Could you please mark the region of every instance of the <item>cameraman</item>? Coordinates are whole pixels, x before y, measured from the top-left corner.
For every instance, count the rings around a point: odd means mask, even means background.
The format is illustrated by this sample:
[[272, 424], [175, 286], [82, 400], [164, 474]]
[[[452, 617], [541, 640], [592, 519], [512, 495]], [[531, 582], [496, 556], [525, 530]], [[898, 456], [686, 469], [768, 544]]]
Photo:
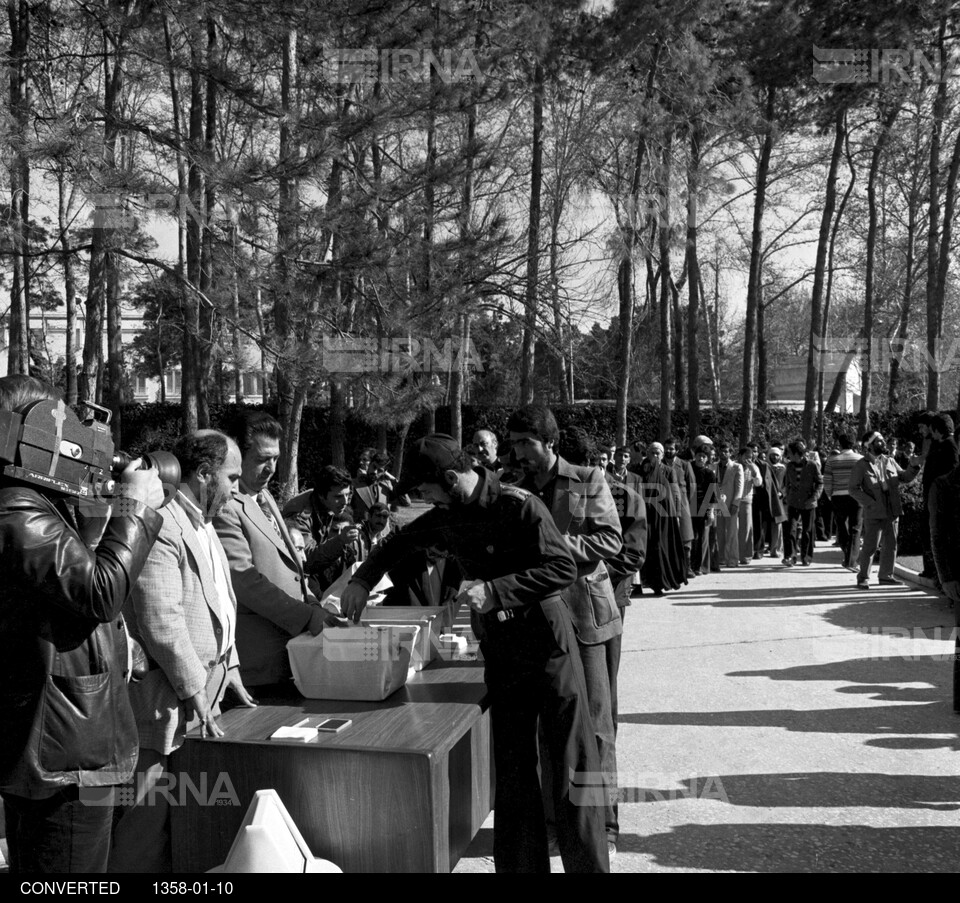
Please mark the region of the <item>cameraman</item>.
[[[129, 781], [137, 758], [138, 736], [125, 685], [129, 675], [127, 634], [120, 613], [160, 530], [163, 489], [156, 472], [135, 470], [135, 461], [120, 476], [121, 499], [92, 550], [82, 537], [83, 519], [71, 497], [0, 475], [0, 556], [5, 574], [0, 591], [0, 721], [5, 735], [0, 750], [0, 794], [4, 804], [11, 873], [102, 873], [107, 867], [113, 804], [81, 789], [106, 788]], [[61, 399], [54, 387], [26, 375], [0, 377], [0, 410], [21, 412], [33, 402]]]

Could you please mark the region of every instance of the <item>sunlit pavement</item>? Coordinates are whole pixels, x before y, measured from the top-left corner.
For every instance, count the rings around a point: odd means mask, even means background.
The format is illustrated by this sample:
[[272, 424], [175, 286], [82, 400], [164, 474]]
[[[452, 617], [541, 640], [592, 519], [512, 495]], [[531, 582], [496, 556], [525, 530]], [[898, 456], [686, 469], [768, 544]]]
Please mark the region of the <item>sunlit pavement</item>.
[[[820, 544], [811, 567], [786, 568], [773, 558], [694, 580], [679, 592], [635, 598], [626, 620], [620, 676], [619, 780], [621, 836], [613, 872], [679, 871], [950, 872], [960, 870], [960, 716], [953, 713], [952, 690], [954, 612], [947, 600], [914, 585], [878, 587], [875, 569], [870, 591], [857, 591], [854, 574], [839, 567], [839, 550]], [[492, 872], [492, 815], [455, 871]]]

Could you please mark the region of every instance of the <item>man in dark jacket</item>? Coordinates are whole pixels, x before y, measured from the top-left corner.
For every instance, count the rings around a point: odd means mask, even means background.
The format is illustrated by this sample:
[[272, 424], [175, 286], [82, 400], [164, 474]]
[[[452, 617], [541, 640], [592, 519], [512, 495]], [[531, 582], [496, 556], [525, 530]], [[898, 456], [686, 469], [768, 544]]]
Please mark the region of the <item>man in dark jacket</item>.
[[[4, 475], [0, 480], [0, 553], [5, 571], [0, 597], [0, 721], [4, 738], [0, 748], [0, 795], [3, 799], [11, 872], [22, 874], [104, 872], [107, 866], [113, 809], [112, 788], [130, 779], [137, 757], [138, 735], [126, 688], [130, 673], [127, 633], [120, 612], [160, 531], [163, 488], [155, 471], [135, 470], [136, 461], [120, 477], [121, 493], [106, 518], [87, 519], [76, 498]], [[52, 386], [25, 375], [0, 378], [0, 411], [24, 412], [32, 404], [31, 420], [49, 405], [51, 439], [60, 439], [65, 421], [74, 417]]]
[[[930, 418], [928, 426], [932, 442], [924, 462], [921, 478], [922, 490], [925, 507], [929, 511], [932, 488], [936, 479], [950, 473], [959, 463], [957, 446], [953, 438], [954, 424], [952, 418], [945, 414], [937, 414]], [[922, 518], [921, 533], [923, 548], [923, 569], [920, 576], [937, 580], [937, 571], [931, 547], [929, 517]]]
[[619, 659], [622, 622], [605, 561], [617, 556], [623, 550], [620, 523], [611, 493], [599, 469], [573, 465], [557, 453], [559, 431], [552, 411], [541, 405], [529, 405], [512, 413], [507, 424], [511, 444], [525, 475], [522, 486], [537, 495], [548, 508], [577, 566], [577, 579], [561, 592], [572, 617], [585, 677], [589, 710], [600, 755], [601, 770], [608, 785], [610, 803], [606, 816], [610, 852], [615, 853], [619, 830], [616, 802], [616, 732], [613, 719], [614, 704], [610, 682], [612, 662]]
[[388, 537], [365, 561], [346, 588], [341, 599], [344, 616], [359, 621], [371, 588], [415, 551], [437, 546], [457, 563], [467, 578], [460, 596], [470, 605], [472, 626], [480, 641], [491, 703], [496, 781], [496, 823], [494, 829], [494, 862], [498, 871], [550, 872], [544, 811], [538, 774], [538, 724], [542, 724], [553, 769], [552, 790], [565, 871], [607, 872], [609, 865], [601, 799], [583, 799], [584, 783], [599, 775], [599, 757], [588, 713], [584, 675], [570, 613], [559, 594], [577, 578], [577, 568], [566, 543], [540, 499], [521, 488], [501, 484], [495, 473], [471, 465], [471, 459], [449, 435], [433, 434], [417, 443], [405, 488], [418, 488], [425, 499], [437, 506]]

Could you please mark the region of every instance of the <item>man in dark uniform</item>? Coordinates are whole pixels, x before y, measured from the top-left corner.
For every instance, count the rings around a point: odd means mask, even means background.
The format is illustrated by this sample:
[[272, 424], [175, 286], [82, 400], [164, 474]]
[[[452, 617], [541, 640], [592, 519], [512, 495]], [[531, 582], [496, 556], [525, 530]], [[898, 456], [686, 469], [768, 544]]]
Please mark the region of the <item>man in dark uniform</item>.
[[449, 436], [434, 433], [416, 444], [409, 484], [436, 506], [383, 542], [357, 571], [340, 600], [344, 616], [357, 622], [373, 585], [414, 551], [436, 546], [457, 562], [465, 576], [460, 599], [467, 601], [486, 665], [485, 678], [490, 694], [496, 777], [495, 865], [498, 871], [550, 872], [545, 820], [538, 773], [538, 720], [543, 726], [552, 766], [554, 804], [561, 855], [566, 872], [607, 872], [609, 864], [604, 822], [604, 798], [597, 747], [587, 708], [585, 680], [571, 617], [559, 593], [576, 579], [577, 569], [564, 541], [544, 504], [527, 491], [500, 483], [497, 476], [481, 467], [473, 468], [470, 456]]

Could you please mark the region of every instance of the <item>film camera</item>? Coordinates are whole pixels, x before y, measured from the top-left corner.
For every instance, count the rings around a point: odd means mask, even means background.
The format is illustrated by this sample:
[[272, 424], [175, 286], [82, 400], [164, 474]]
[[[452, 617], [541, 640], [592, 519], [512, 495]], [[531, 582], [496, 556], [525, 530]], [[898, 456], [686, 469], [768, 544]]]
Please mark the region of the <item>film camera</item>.
[[[74, 411], [59, 400], [46, 399], [32, 403], [21, 412], [0, 411], [0, 464], [4, 475], [40, 486], [52, 491], [91, 500], [112, 496], [115, 479], [134, 459], [122, 452], [116, 452], [109, 425], [112, 415], [108, 409], [89, 403], [84, 403], [91, 411], [90, 419], [82, 422]], [[164, 487], [167, 501], [180, 485], [181, 473], [179, 461], [171, 453], [159, 451], [142, 455], [141, 469], [155, 469]]]

